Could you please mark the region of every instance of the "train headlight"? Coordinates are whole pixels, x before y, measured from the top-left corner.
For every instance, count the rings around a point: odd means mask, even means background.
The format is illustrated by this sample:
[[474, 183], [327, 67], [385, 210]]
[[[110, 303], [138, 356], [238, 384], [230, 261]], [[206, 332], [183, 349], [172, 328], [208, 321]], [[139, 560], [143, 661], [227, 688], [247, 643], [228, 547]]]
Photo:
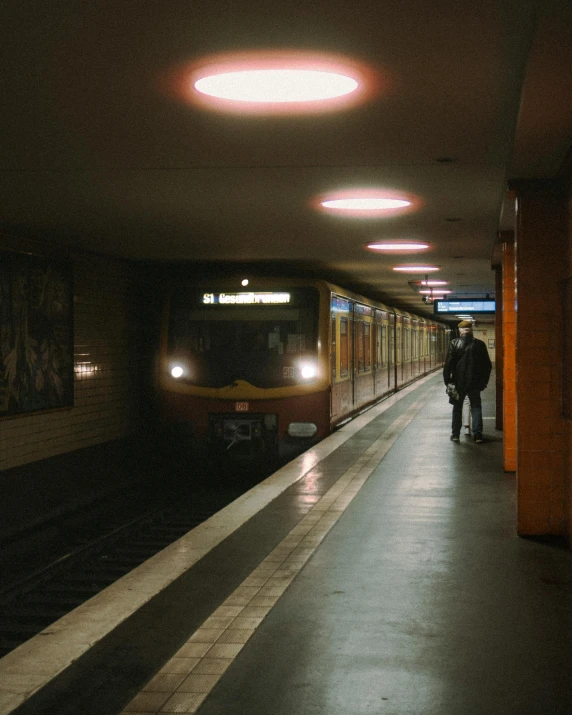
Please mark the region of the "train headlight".
[[318, 372], [317, 367], [315, 363], [308, 362], [300, 364], [300, 372], [302, 379], [309, 380], [316, 377]]
[[177, 379], [183, 376], [184, 372], [184, 369], [179, 365], [174, 365], [171, 369], [171, 376]]

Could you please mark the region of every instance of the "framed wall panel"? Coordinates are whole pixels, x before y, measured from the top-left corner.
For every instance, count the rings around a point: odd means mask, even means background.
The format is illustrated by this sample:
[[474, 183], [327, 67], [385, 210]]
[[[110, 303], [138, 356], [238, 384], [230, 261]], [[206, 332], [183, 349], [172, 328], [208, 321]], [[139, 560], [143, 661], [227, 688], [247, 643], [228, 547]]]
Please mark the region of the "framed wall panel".
[[0, 417], [57, 408], [73, 406], [73, 302], [71, 265], [40, 256], [0, 251]]

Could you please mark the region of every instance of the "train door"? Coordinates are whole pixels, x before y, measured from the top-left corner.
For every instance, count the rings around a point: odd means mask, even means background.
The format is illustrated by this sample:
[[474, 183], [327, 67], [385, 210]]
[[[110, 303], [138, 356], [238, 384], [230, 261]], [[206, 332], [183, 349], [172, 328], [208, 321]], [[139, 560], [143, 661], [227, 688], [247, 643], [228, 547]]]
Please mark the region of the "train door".
[[412, 333], [411, 318], [404, 316], [403, 319], [403, 326], [402, 330], [403, 340], [403, 384], [410, 382], [412, 378], [412, 357], [411, 348], [412, 342], [411, 337]]
[[418, 338], [419, 367], [420, 375], [425, 375], [427, 371], [425, 363], [424, 342], [424, 336], [426, 328], [426, 324], [424, 321], [420, 321], [419, 325]]
[[434, 369], [436, 365], [436, 352], [437, 348], [436, 339], [437, 339], [436, 330], [435, 326], [431, 326], [429, 333], [429, 353], [430, 365], [431, 369]]
[[374, 378], [374, 393], [376, 397], [385, 393], [387, 389], [387, 379], [385, 374], [386, 366], [384, 363], [385, 353], [383, 346], [386, 331], [385, 322], [385, 313], [379, 310], [375, 310], [374, 315], [374, 321], [372, 326], [373, 332], [373, 355], [372, 366]]
[[344, 298], [333, 295], [331, 299], [331, 327], [332, 333], [331, 350], [332, 372], [331, 413], [333, 418], [338, 418], [351, 412], [354, 403], [353, 388], [353, 351], [351, 334], [352, 330], [352, 318], [353, 312], [351, 302]]
[[391, 392], [396, 389], [397, 372], [396, 359], [396, 313], [389, 313], [388, 316], [387, 336], [388, 344], [388, 388]]
[[372, 401], [374, 394], [374, 389], [372, 365], [372, 327], [374, 315], [374, 311], [372, 307], [357, 302], [354, 306], [354, 352], [355, 362], [354, 379], [355, 387], [354, 392], [355, 400], [354, 407], [360, 407]]
[[419, 345], [417, 341], [417, 331], [419, 327], [419, 321], [414, 318], [411, 321], [411, 377], [415, 379], [419, 374], [419, 356], [417, 352]]
[[400, 315], [396, 315], [395, 338], [395, 353], [396, 375], [396, 387], [402, 386], [403, 382], [403, 317]]
[[337, 363], [337, 346], [338, 342], [337, 329], [337, 316], [335, 311], [331, 310], [330, 343], [330, 377], [331, 381], [330, 402], [330, 415], [332, 416], [336, 414], [336, 407], [334, 403], [334, 396], [338, 370]]

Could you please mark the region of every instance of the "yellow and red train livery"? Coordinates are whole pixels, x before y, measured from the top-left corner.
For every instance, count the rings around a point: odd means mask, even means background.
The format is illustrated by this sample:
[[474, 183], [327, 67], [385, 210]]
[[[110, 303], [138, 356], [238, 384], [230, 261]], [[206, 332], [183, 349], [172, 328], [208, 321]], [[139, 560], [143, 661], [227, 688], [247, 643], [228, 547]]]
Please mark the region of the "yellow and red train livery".
[[414, 380], [442, 366], [449, 337], [446, 325], [387, 306], [320, 280], [254, 279], [248, 287], [237, 290], [237, 281], [218, 281], [199, 286], [180, 286], [173, 288], [165, 305], [159, 363], [159, 394], [161, 422], [177, 439], [233, 456], [243, 455], [265, 459], [296, 454], [322, 438], [351, 417]]

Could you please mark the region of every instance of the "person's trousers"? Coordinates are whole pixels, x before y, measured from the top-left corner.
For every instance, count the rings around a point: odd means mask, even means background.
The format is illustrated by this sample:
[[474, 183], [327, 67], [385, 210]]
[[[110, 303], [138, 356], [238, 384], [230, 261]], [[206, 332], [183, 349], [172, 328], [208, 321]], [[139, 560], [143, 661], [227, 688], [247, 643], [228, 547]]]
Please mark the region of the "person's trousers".
[[472, 430], [473, 434], [481, 434], [483, 430], [482, 408], [480, 390], [476, 389], [470, 389], [465, 393], [459, 392], [459, 398], [453, 403], [452, 420], [452, 434], [456, 436], [460, 435], [462, 424], [462, 412], [465, 396], [469, 396], [472, 424]]

